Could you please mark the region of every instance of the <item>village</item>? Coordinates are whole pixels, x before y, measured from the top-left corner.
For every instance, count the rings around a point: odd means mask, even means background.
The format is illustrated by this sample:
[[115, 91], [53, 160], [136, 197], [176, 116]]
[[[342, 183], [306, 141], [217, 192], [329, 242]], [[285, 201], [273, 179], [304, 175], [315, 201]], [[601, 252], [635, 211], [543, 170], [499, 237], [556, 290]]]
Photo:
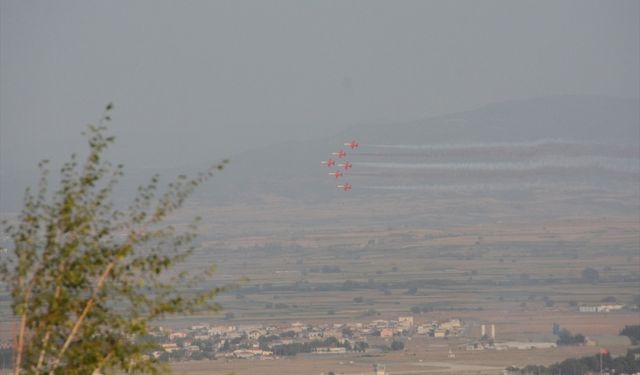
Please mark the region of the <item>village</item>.
[[[461, 335], [465, 327], [461, 319], [452, 319], [415, 325], [413, 316], [401, 316], [394, 320], [375, 320], [365, 323], [329, 323], [315, 325], [298, 322], [287, 324], [259, 325], [255, 324], [233, 325], [220, 325], [198, 324], [185, 329], [171, 329], [160, 326], [151, 331], [152, 340], [164, 350], [153, 352], [153, 356], [164, 361], [179, 361], [226, 358], [255, 359], [273, 359], [283, 356], [295, 355], [299, 353], [334, 354], [353, 352], [379, 352], [404, 349], [404, 340], [410, 340], [412, 336], [418, 335], [442, 338]], [[384, 339], [389, 345], [370, 346], [367, 340], [374, 337]]]
[[[354, 354], [377, 357], [386, 353], [403, 352], [415, 342], [429, 342], [436, 347], [448, 346], [447, 356], [450, 361], [465, 352], [494, 351], [552, 350], [573, 345], [596, 348], [606, 344], [616, 347], [628, 347], [631, 343], [628, 337], [615, 335], [585, 336], [578, 333], [574, 334], [556, 323], [549, 327], [549, 334], [539, 333], [537, 340], [532, 337], [526, 340], [515, 340], [509, 335], [498, 340], [497, 335], [500, 326], [485, 320], [451, 317], [435, 320], [413, 315], [408, 315], [390, 319], [374, 319], [367, 321], [353, 321], [347, 322], [335, 321], [279, 323], [243, 323], [232, 320], [200, 323], [181, 328], [162, 326], [153, 327], [148, 338], [158, 348], [150, 355], [163, 362], [189, 362], [205, 360], [223, 360], [227, 362], [237, 360], [274, 360], [291, 358], [299, 354], [308, 359]], [[583, 304], [573, 307], [573, 314], [588, 316], [592, 314], [615, 314], [629, 309], [634, 310], [635, 306], [602, 303], [590, 305]]]

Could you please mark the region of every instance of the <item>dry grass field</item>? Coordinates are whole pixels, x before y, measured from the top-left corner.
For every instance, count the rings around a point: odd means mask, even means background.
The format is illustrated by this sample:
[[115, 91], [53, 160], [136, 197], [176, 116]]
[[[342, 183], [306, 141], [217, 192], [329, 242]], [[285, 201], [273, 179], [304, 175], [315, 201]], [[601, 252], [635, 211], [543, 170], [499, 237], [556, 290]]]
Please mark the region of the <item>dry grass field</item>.
[[[445, 340], [414, 336], [401, 352], [334, 355], [307, 355], [263, 361], [223, 360], [174, 364], [175, 373], [188, 375], [207, 374], [326, 374], [330, 371], [340, 374], [371, 374], [372, 363], [385, 363], [390, 374], [499, 374], [509, 365], [549, 364], [569, 358], [596, 354], [599, 346], [579, 346], [548, 349], [466, 351], [463, 345], [480, 337], [480, 324], [496, 324], [497, 341], [535, 341], [550, 335], [554, 322], [574, 332], [593, 337], [606, 335], [615, 336], [625, 325], [640, 324], [640, 314], [636, 311], [589, 314], [578, 312], [578, 306], [598, 304], [608, 297], [622, 304], [632, 304], [640, 292], [640, 221], [636, 215], [545, 215], [544, 207], [529, 207], [532, 215], [526, 219], [491, 214], [492, 220], [467, 220], [456, 226], [420, 225], [385, 225], [385, 201], [378, 207], [349, 211], [336, 223], [331, 222], [332, 205], [309, 212], [293, 207], [279, 211], [279, 215], [305, 218], [294, 227], [284, 225], [285, 220], [273, 213], [274, 208], [268, 204], [252, 218], [256, 226], [223, 238], [207, 238], [196, 261], [215, 260], [219, 266], [216, 283], [231, 282], [245, 275], [251, 280], [236, 291], [219, 297], [225, 311], [235, 314], [232, 320], [224, 321], [221, 316], [169, 320], [167, 324], [182, 325], [204, 321], [212, 323], [280, 323], [302, 321], [314, 324], [353, 322], [410, 315], [412, 306], [429, 306], [429, 311], [413, 315], [417, 323], [454, 318], [462, 318], [469, 326], [464, 336]], [[228, 227], [245, 215], [236, 208], [222, 208], [225, 224], [211, 220], [211, 231], [218, 224]], [[600, 279], [597, 283], [582, 280], [582, 271], [588, 267], [598, 270]], [[622, 340], [608, 349], [615, 355], [625, 353], [629, 345]], [[395, 204], [415, 216], [421, 207], [408, 208], [411, 202], [400, 201]], [[322, 272], [322, 266], [338, 267], [340, 272]], [[344, 223], [364, 221], [367, 216], [369, 225], [358, 226]], [[283, 309], [266, 308], [271, 303], [287, 304]], [[418, 285], [416, 293], [407, 293], [410, 285]], [[355, 287], [344, 287], [349, 282], [356, 282]], [[263, 232], [250, 230], [262, 226]], [[456, 355], [449, 359], [449, 349]]]
[[[293, 319], [359, 318], [371, 307], [383, 315], [406, 313], [413, 306], [426, 304], [445, 308], [509, 311], [529, 310], [562, 311], [570, 308], [569, 303], [593, 304], [610, 295], [623, 303], [629, 303], [638, 293], [640, 228], [637, 219], [620, 217], [599, 219], [577, 218], [529, 223], [496, 223], [455, 227], [437, 230], [424, 228], [339, 231], [331, 233], [314, 233], [287, 240], [275, 240], [272, 235], [204, 242], [204, 250], [191, 260], [193, 266], [213, 260], [218, 264], [217, 283], [233, 282], [244, 276], [250, 277], [249, 285], [260, 289], [245, 288], [220, 298], [225, 309], [234, 313], [238, 319], [262, 320]], [[599, 271], [601, 282], [594, 284], [580, 281], [582, 271], [589, 266]], [[291, 308], [277, 311], [265, 309], [265, 304], [284, 302]], [[418, 282], [417, 294], [407, 294], [406, 284], [412, 281]], [[362, 284], [348, 291], [339, 288], [346, 280]], [[338, 267], [340, 272], [330, 273], [320, 272], [323, 266]], [[362, 297], [364, 303], [353, 303], [354, 297]], [[547, 300], [553, 300], [553, 307], [544, 306]]]
[[[338, 374], [372, 374], [372, 364], [384, 362], [390, 375], [413, 374], [502, 374], [504, 368], [511, 365], [542, 364], [550, 364], [571, 357], [597, 354], [597, 347], [569, 347], [554, 349], [491, 351], [472, 352], [458, 349], [456, 345], [461, 343], [460, 340], [449, 340], [445, 343], [426, 342], [434, 340], [413, 340], [404, 352], [379, 355], [310, 355], [270, 360], [224, 360], [177, 363], [173, 365], [175, 374], [186, 375], [229, 375], [278, 374], [291, 375], [327, 373], [332, 370]], [[612, 353], [622, 352], [623, 348], [613, 348]], [[450, 347], [456, 358], [449, 358]]]

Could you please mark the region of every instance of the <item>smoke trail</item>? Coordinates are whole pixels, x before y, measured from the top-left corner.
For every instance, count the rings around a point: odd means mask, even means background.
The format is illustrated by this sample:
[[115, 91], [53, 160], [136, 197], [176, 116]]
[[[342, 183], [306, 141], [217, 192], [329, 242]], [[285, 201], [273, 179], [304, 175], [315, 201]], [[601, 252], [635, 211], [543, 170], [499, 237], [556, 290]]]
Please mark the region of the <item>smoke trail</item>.
[[383, 157], [426, 157], [430, 158], [453, 157], [458, 158], [462, 157], [485, 158], [519, 158], [543, 155], [593, 156], [597, 155], [611, 157], [640, 157], [640, 149], [637, 145], [629, 144], [600, 143], [559, 140], [540, 140], [529, 142], [479, 143], [457, 144], [398, 145], [367, 145], [374, 149], [379, 147], [380, 151], [370, 151], [359, 153], [364, 156]]
[[598, 146], [603, 146], [608, 144], [602, 143], [580, 141], [557, 139], [540, 139], [540, 140], [520, 142], [505, 142], [483, 143], [476, 142], [461, 144], [424, 144], [420, 145], [402, 144], [363, 144], [360, 146], [383, 148], [403, 149], [414, 150], [439, 150], [462, 149], [473, 148], [477, 149], [494, 148], [519, 148], [538, 147], [544, 145], [575, 145]]
[[447, 163], [409, 163], [387, 162], [361, 162], [357, 164], [358, 167], [396, 169], [412, 169], [440, 171], [487, 171], [491, 172], [500, 171], [533, 171], [552, 168], [557, 169], [577, 169], [594, 168], [625, 173], [640, 173], [640, 161], [631, 159], [593, 157], [582, 157], [578, 158], [564, 157], [546, 157], [531, 161], [519, 162], [473, 162], [463, 163], [459, 162]]
[[358, 186], [358, 189], [363, 189], [385, 191], [424, 192], [445, 193], [466, 193], [489, 192], [526, 191], [560, 191], [564, 192], [605, 191], [619, 190], [625, 192], [629, 192], [628, 187], [608, 184], [591, 184], [583, 185], [555, 183], [530, 182], [528, 183], [508, 183], [494, 184], [490, 183], [484, 184], [458, 184], [444, 185], [440, 184], [408, 185], [364, 185]]

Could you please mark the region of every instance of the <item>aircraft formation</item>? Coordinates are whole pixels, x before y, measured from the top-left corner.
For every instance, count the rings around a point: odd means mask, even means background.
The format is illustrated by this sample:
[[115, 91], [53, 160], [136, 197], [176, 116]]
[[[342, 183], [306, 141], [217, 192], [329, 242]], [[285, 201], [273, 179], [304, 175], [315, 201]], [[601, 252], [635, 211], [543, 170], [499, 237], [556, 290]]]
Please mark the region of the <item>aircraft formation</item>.
[[[329, 159], [321, 162], [329, 171], [328, 175], [337, 182], [336, 187], [345, 192], [352, 190], [352, 184], [343, 180], [357, 181], [358, 191], [385, 190], [397, 191], [454, 192], [495, 192], [558, 188], [565, 190], [584, 184], [600, 189], [602, 183], [593, 179], [595, 172], [619, 176], [621, 181], [636, 181], [639, 173], [637, 149], [613, 144], [600, 144], [578, 141], [546, 139], [532, 141], [447, 144], [379, 144], [367, 143], [362, 149], [356, 140], [343, 144], [342, 148], [329, 154]], [[612, 184], [606, 184], [607, 188], [613, 189]], [[393, 180], [393, 184], [383, 182]], [[358, 167], [353, 170], [353, 163]]]
[[[337, 179], [343, 176], [346, 171], [352, 168], [352, 163], [346, 160], [345, 160], [338, 164], [337, 165], [338, 168], [342, 168], [329, 173], [327, 173]], [[321, 164], [330, 168], [336, 166], [336, 162], [332, 157], [327, 160], [321, 162]], [[337, 189], [338, 188], [346, 192], [352, 189], [352, 185], [346, 181], [345, 183], [337, 185]], [[335, 156], [338, 159], [342, 159], [346, 158], [347, 154], [344, 150], [340, 150], [332, 153], [331, 155]], [[344, 145], [354, 150], [360, 146], [356, 140], [352, 140], [352, 141], [348, 143], [344, 143]]]
[[[546, 139], [512, 142], [500, 142], [409, 144], [374, 144], [370, 138], [367, 143], [358, 148], [358, 141], [345, 143], [343, 149], [333, 153], [329, 162], [322, 163], [333, 168], [330, 176], [349, 180], [357, 184], [358, 191], [420, 191], [437, 193], [444, 192], [460, 192], [465, 193], [557, 189], [561, 191], [573, 191], [579, 186], [583, 189], [626, 189], [622, 181], [637, 181], [640, 173], [639, 150], [632, 145], [556, 139]], [[606, 176], [615, 176], [620, 185], [604, 182]], [[352, 185], [345, 183], [336, 187], [348, 192]], [[351, 162], [358, 167], [353, 170]]]

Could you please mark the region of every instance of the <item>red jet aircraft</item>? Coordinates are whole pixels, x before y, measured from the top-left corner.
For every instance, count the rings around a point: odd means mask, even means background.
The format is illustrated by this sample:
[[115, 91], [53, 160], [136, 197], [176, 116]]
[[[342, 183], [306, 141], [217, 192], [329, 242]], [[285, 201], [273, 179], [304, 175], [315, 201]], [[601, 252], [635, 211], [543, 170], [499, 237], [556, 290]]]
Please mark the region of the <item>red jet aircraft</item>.
[[353, 149], [358, 148], [359, 145], [357, 141], [355, 140], [353, 140], [349, 143], [344, 143], [344, 146], [348, 146], [349, 147], [353, 150]]
[[336, 177], [334, 178], [338, 178], [344, 175], [343, 174], [343, 173], [338, 170], [339, 171], [332, 172], [327, 174], [334, 176]]
[[350, 183], [347, 183], [339, 185], [336, 186], [346, 192], [347, 191], [351, 190], [352, 186]]
[[326, 165], [328, 167], [334, 166], [336, 162], [332, 159], [328, 159], [327, 161], [322, 161], [321, 164]]
[[342, 169], [347, 170], [351, 168], [352, 168], [352, 163], [351, 163], [347, 161], [345, 161], [345, 162], [338, 165], [338, 166], [344, 168]]
[[337, 151], [339, 152], [335, 152], [331, 154], [337, 156], [337, 158], [342, 158], [346, 157], [346, 152], [342, 150]]

